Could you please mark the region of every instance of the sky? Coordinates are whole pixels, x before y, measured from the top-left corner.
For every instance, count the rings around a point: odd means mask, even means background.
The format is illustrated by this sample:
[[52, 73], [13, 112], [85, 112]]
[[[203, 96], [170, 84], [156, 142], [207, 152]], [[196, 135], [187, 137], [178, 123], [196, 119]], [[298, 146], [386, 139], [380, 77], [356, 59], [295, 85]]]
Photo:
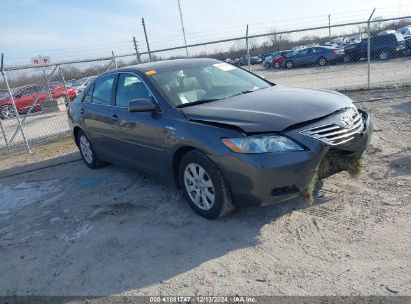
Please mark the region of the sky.
[[[110, 55], [112, 50], [117, 54], [121, 54], [133, 52], [132, 36], [136, 36], [141, 52], [146, 50], [143, 30], [141, 24], [141, 17], [145, 18], [150, 45], [154, 49], [183, 44], [182, 33], [177, 0], [12, 0], [0, 0], [0, 52], [4, 53], [6, 62], [29, 64], [31, 58], [39, 55], [50, 56], [52, 61], [76, 58]], [[285, 0], [180, 0], [188, 44], [203, 41], [244, 35], [246, 24], [249, 24], [251, 34], [265, 32], [274, 29], [288, 29], [327, 25], [329, 13], [333, 24], [366, 19], [374, 7], [378, 8], [374, 16], [397, 17], [411, 15], [411, 0], [346, 0], [342, 1], [316, 0], [307, 1]]]

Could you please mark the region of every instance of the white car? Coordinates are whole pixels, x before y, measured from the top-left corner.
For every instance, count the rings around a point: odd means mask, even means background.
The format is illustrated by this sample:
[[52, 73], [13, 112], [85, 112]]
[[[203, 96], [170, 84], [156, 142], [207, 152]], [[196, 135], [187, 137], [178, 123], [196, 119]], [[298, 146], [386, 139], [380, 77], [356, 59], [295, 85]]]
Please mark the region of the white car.
[[78, 93], [82, 92], [87, 86], [89, 83], [93, 81], [96, 77], [97, 76], [89, 76], [91, 77], [87, 77], [76, 80], [72, 82], [71, 87], [74, 88], [77, 92]]
[[402, 27], [396, 30], [396, 32], [401, 34], [405, 37], [407, 37], [411, 36], [411, 25], [407, 25], [407, 26]]

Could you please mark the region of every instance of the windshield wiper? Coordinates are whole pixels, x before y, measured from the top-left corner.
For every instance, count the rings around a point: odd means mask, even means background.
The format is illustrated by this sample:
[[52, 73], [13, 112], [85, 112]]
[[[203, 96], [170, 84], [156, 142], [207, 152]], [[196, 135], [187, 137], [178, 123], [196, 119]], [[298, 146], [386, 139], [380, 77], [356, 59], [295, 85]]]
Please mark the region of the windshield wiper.
[[234, 94], [229, 97], [232, 97], [242, 95], [250, 93], [263, 89], [264, 88], [256, 88], [258, 89], [250, 90], [250, 89], [239, 92]]
[[208, 99], [198, 100], [193, 102], [185, 103], [177, 105], [176, 104], [176, 108], [180, 108], [195, 105], [202, 104], [219, 100], [221, 100], [224, 98], [216, 98], [212, 99]]

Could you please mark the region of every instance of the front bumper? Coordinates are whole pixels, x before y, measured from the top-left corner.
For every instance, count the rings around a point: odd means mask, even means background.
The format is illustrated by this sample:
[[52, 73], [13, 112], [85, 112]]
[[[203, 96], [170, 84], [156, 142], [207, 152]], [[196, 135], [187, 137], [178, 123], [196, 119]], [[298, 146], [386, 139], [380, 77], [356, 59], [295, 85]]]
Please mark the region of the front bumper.
[[301, 129], [295, 129], [284, 134], [294, 139], [298, 142], [308, 148], [304, 151], [257, 154], [242, 154], [234, 153], [223, 156], [208, 155], [220, 168], [229, 185], [235, 204], [240, 206], [247, 205], [257, 205], [274, 203], [290, 199], [298, 196], [307, 189], [321, 162], [328, 154], [341, 155], [345, 157], [360, 158], [368, 145], [372, 134], [372, 124], [367, 112], [361, 112], [364, 118], [364, 128], [362, 132], [356, 135], [354, 139], [340, 146], [333, 146], [332, 148], [317, 140], [304, 135], [300, 134]]

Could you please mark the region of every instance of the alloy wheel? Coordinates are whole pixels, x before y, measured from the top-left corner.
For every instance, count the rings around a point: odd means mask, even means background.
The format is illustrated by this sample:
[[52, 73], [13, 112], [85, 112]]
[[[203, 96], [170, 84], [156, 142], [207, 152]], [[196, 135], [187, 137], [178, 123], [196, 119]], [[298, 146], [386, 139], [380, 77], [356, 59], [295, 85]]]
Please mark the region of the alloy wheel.
[[379, 54], [379, 58], [382, 60], [387, 60], [388, 58], [388, 53], [386, 52], [382, 52]]
[[325, 58], [320, 58], [318, 61], [319, 65], [321, 66], [325, 66], [327, 62]]
[[83, 156], [87, 163], [91, 164], [93, 161], [93, 154], [90, 143], [86, 136], [83, 133], [80, 138], [80, 149]]
[[15, 112], [12, 106], [8, 105], [5, 105], [1, 108], [0, 113], [0, 114], [2, 118], [6, 118], [15, 117]]
[[214, 186], [209, 175], [201, 165], [194, 163], [189, 163], [186, 167], [184, 171], [184, 185], [189, 196], [193, 203], [201, 209], [204, 210], [208, 210], [212, 208], [214, 204], [215, 200], [215, 191]]

